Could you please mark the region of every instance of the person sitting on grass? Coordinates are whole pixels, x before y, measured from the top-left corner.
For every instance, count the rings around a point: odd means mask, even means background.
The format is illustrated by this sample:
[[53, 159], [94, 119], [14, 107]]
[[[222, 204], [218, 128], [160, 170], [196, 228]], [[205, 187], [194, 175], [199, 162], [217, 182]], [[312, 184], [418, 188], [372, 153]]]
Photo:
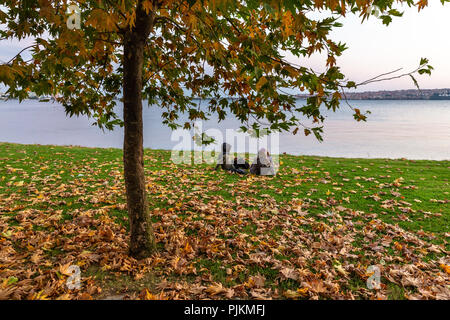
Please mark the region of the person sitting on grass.
[[234, 160], [234, 167], [237, 169], [248, 170], [250, 167], [249, 163], [244, 160], [246, 159], [240, 158], [235, 157]]
[[275, 167], [272, 158], [269, 153], [265, 148], [261, 148], [259, 151], [257, 156], [250, 167], [250, 172], [251, 174], [260, 175], [275, 175], [276, 173]]
[[227, 143], [223, 143], [222, 146], [222, 152], [219, 154], [217, 164], [215, 168], [215, 170], [217, 170], [221, 167], [223, 170], [237, 173], [242, 174], [246, 174], [247, 172], [243, 169], [248, 169], [249, 165], [245, 160], [236, 158], [232, 159], [231, 154], [230, 156], [231, 145]]

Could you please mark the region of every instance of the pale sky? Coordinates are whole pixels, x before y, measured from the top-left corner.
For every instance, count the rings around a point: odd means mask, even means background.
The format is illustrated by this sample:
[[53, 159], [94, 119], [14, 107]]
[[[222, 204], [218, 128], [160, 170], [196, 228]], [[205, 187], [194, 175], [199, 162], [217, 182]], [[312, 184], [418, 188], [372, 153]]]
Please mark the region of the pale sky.
[[[435, 69], [431, 77], [427, 76], [417, 76], [420, 86], [425, 89], [440, 88], [450, 88], [450, 41], [448, 33], [450, 29], [450, 4], [442, 6], [439, 0], [430, 0], [430, 6], [418, 13], [416, 8], [404, 8], [404, 17], [394, 18], [393, 22], [387, 27], [377, 19], [373, 17], [361, 24], [359, 16], [351, 15], [340, 20], [344, 26], [333, 31], [333, 39], [346, 43], [349, 48], [338, 60], [338, 64], [349, 79], [359, 82], [402, 67], [406, 71], [413, 71], [418, 65], [421, 57], [429, 58], [431, 64]], [[357, 91], [386, 90], [413, 89], [414, 86], [410, 78], [406, 78], [364, 86]], [[0, 41], [0, 61], [7, 61], [23, 48], [30, 44], [30, 40], [20, 42]], [[315, 56], [308, 61], [304, 61], [287, 57], [290, 61], [309, 66], [319, 71], [323, 68], [324, 57]]]
[[[419, 12], [414, 8], [397, 8], [404, 13], [403, 17], [393, 17], [393, 22], [388, 26], [383, 25], [381, 21], [373, 17], [361, 24], [361, 18], [356, 15], [350, 15], [340, 20], [344, 27], [334, 30], [332, 39], [346, 43], [348, 48], [337, 61], [345, 75], [352, 80], [360, 82], [381, 74], [401, 68], [408, 72], [414, 70], [419, 64], [420, 58], [425, 57], [429, 59], [431, 64], [435, 69], [431, 76], [416, 76], [422, 89], [445, 88], [450, 88], [450, 4], [442, 5], [439, 0], [430, 0], [430, 5]], [[368, 85], [361, 88], [357, 91], [388, 90], [415, 89], [414, 85], [408, 76], [402, 79]], [[307, 64], [314, 69], [321, 71], [323, 65], [324, 57], [313, 57]], [[297, 59], [297, 63], [303, 63]], [[291, 57], [287, 59], [293, 61]]]

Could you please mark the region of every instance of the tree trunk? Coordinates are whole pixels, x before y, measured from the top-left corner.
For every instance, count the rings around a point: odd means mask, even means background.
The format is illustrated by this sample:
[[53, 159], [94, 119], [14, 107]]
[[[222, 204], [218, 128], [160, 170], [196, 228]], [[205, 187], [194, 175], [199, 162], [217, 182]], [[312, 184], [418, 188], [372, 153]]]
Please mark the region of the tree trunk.
[[123, 77], [123, 93], [124, 141], [123, 152], [124, 172], [130, 230], [130, 243], [129, 252], [131, 256], [139, 259], [147, 257], [152, 254], [155, 249], [155, 241], [149, 213], [149, 208], [146, 193], [143, 152], [143, 128], [142, 105], [142, 77], [144, 46], [153, 22], [152, 16], [146, 14], [141, 10], [137, 10], [136, 25], [132, 30], [126, 32], [124, 36]]

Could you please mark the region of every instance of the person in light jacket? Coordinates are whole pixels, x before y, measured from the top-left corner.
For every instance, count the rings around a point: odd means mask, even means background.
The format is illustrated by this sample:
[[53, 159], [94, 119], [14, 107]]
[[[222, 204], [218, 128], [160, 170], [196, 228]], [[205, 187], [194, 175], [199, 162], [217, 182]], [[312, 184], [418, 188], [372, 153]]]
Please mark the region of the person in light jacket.
[[251, 174], [260, 175], [275, 175], [276, 173], [275, 167], [272, 158], [270, 154], [265, 148], [261, 148], [258, 152], [258, 153], [251, 166], [250, 167], [250, 172]]

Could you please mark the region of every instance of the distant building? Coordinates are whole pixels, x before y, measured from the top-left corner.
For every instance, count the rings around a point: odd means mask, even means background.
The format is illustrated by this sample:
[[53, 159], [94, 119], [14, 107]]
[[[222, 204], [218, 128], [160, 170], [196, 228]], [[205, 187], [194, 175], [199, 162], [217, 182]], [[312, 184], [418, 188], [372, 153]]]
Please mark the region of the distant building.
[[[424, 89], [422, 90], [412, 89], [410, 90], [384, 91], [364, 92], [349, 92], [345, 94], [346, 98], [349, 100], [450, 100], [450, 89]], [[299, 95], [296, 97], [305, 99], [309, 97], [309, 95]]]

